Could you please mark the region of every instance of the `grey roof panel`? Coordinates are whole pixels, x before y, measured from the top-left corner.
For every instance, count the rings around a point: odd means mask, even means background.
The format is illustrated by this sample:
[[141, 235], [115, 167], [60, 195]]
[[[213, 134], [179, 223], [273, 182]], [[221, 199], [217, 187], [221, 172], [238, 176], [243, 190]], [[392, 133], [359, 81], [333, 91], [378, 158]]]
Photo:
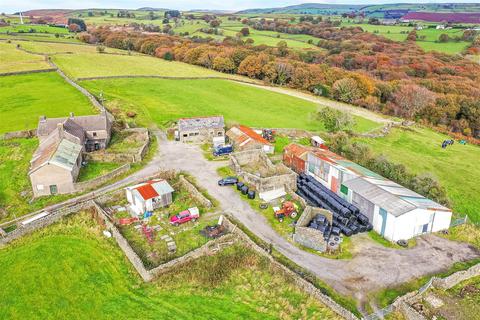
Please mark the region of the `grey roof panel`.
[[182, 131], [194, 130], [206, 128], [224, 128], [224, 120], [223, 116], [214, 116], [212, 117], [185, 118], [179, 119], [178, 124], [179, 130]]

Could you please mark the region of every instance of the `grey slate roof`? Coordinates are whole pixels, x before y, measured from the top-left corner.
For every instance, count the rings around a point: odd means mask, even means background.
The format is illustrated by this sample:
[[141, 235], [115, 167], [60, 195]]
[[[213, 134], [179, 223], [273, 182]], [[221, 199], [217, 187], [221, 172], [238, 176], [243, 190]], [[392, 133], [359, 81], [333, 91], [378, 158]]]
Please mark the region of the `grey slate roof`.
[[47, 118], [39, 121], [37, 132], [38, 136], [44, 136], [48, 135], [56, 128], [59, 123], [64, 123], [69, 122], [70, 126], [74, 126], [70, 123], [74, 123], [79, 127], [86, 131], [108, 130], [109, 122], [108, 116], [103, 113], [102, 114], [96, 115], [79, 116], [59, 118]]
[[208, 128], [206, 129], [215, 128], [224, 128], [224, 120], [223, 116], [213, 116], [211, 117], [207, 117], [187, 118], [183, 118], [179, 119], [178, 123], [179, 131], [188, 131], [201, 129]]
[[446, 211], [450, 211], [449, 209], [410, 190], [392, 181], [359, 177], [342, 183], [351, 190], [384, 209], [391, 214], [395, 216], [399, 216], [417, 208], [428, 209], [432, 209]]
[[69, 118], [67, 118], [67, 119], [63, 124], [63, 129], [67, 132], [76, 137], [79, 139], [81, 144], [83, 145], [85, 140], [85, 133], [83, 128], [75, 122]]

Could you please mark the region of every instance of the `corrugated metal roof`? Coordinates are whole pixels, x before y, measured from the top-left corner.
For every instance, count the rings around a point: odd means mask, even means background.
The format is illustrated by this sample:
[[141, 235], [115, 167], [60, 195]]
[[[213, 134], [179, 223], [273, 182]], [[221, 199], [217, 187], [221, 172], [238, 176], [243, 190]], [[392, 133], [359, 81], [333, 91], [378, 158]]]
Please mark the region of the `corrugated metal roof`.
[[441, 205], [390, 180], [365, 178], [363, 177], [358, 177], [358, 178], [344, 182], [343, 184], [353, 191], [386, 210], [394, 216], [398, 216], [417, 208], [435, 210], [450, 211], [449, 209]]
[[395, 216], [399, 216], [416, 208], [414, 205], [396, 196], [363, 178], [361, 177], [355, 179], [344, 182], [343, 183], [346, 187], [370, 201], [380, 207], [384, 209], [391, 214]]
[[174, 190], [166, 180], [160, 179], [154, 179], [141, 184], [126, 188], [129, 189], [133, 189], [133, 191], [145, 200], [147, 200], [166, 194], [174, 192]]
[[306, 159], [305, 154], [312, 149], [306, 146], [300, 145], [293, 143], [288, 145], [284, 148], [284, 152], [290, 155], [290, 154], [296, 156], [296, 157]]
[[257, 133], [252, 129], [248, 127], [241, 125], [237, 126], [235, 126], [230, 129], [227, 134], [231, 139], [234, 139], [237, 145], [241, 145], [247, 143], [251, 141], [254, 141], [262, 144], [271, 146], [272, 144]]
[[179, 131], [202, 129], [203, 128], [224, 128], [224, 120], [223, 116], [213, 116], [211, 117], [203, 117], [187, 118], [183, 118], [179, 119], [178, 123]]

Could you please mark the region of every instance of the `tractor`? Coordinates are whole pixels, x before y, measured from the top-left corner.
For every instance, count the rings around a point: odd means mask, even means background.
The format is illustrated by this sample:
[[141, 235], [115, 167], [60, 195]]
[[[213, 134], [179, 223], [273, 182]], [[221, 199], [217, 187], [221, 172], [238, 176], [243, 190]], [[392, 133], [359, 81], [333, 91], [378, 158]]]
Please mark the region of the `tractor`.
[[294, 203], [290, 201], [284, 201], [281, 208], [275, 207], [274, 210], [274, 214], [275, 218], [277, 218], [279, 222], [283, 222], [284, 218], [288, 216], [289, 217], [293, 219], [297, 216], [297, 209]]

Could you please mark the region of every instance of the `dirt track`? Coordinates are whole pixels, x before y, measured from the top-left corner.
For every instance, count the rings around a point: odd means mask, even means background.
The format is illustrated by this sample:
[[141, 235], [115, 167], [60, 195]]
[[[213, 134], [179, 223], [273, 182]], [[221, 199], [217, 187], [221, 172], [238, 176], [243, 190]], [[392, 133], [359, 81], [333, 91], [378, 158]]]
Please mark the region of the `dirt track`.
[[218, 187], [217, 182], [219, 178], [216, 169], [227, 164], [223, 162], [212, 162], [205, 159], [199, 147], [166, 140], [162, 138], [159, 144], [161, 152], [158, 162], [159, 169], [172, 169], [186, 171], [195, 177], [200, 185], [219, 201], [222, 210], [231, 214], [262, 239], [270, 243], [283, 254], [300, 265], [310, 270], [320, 278], [342, 294], [351, 295], [361, 300], [365, 293], [400, 284], [414, 278], [430, 274], [437, 273], [450, 267], [454, 262], [472, 259], [480, 255], [477, 250], [467, 244], [454, 242], [431, 235], [420, 238], [415, 248], [401, 250], [386, 248], [370, 240], [364, 235], [354, 236], [355, 250], [354, 257], [350, 260], [335, 260], [326, 258], [301, 250], [274, 232], [264, 217], [255, 212], [231, 187]]

